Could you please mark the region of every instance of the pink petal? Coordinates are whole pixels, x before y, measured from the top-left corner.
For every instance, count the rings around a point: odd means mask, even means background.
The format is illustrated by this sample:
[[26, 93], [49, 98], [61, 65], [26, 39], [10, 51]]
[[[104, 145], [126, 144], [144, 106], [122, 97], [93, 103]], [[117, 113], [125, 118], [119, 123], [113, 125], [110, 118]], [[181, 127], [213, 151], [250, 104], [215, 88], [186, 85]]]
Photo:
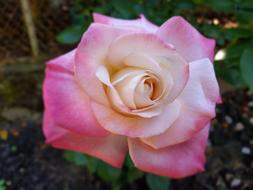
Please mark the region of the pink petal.
[[180, 106], [176, 101], [171, 104], [167, 105], [161, 113], [160, 115], [151, 118], [131, 117], [126, 116], [119, 113], [108, 107], [102, 105], [92, 101], [92, 108], [95, 115], [98, 121], [106, 130], [110, 131], [114, 134], [122, 135], [130, 137], [147, 137], [163, 133], [177, 119], [180, 110]]
[[108, 132], [102, 128], [96, 120], [94, 116], [90, 107], [90, 101], [88, 97], [82, 90], [76, 82], [73, 73], [74, 57], [76, 50], [74, 50], [64, 55], [59, 57], [48, 62], [46, 68], [46, 75], [45, 80], [43, 86], [43, 91], [45, 107], [45, 112], [50, 115], [56, 124], [61, 126], [76, 133], [81, 133], [82, 135], [97, 136], [104, 136], [108, 134]]
[[171, 46], [160, 39], [154, 34], [144, 33], [133, 33], [129, 34], [123, 35], [116, 39], [111, 45], [108, 55], [108, 59], [114, 67], [120, 67], [124, 64], [123, 60], [133, 53], [140, 55], [143, 54], [147, 55], [154, 59], [167, 71], [172, 75], [173, 80], [174, 84], [168, 97], [169, 102], [172, 102], [181, 92], [185, 86], [186, 82], [187, 82], [188, 78], [189, 71], [188, 64]]
[[215, 115], [215, 105], [219, 98], [220, 97], [218, 84], [215, 75], [213, 65], [208, 59], [203, 59], [190, 63], [190, 75], [189, 80], [185, 88], [182, 93], [177, 99], [181, 104], [181, 108], [180, 113], [178, 118], [168, 130], [163, 134], [144, 139], [141, 140], [151, 146], [155, 148], [162, 148], [171, 145], [177, 144], [185, 141], [191, 138], [207, 124]]
[[93, 16], [94, 22], [99, 23], [105, 24], [113, 26], [126, 28], [131, 29], [133, 29], [137, 31], [145, 31], [153, 33], [157, 31], [158, 27], [146, 19], [144, 15], [140, 15], [140, 18], [133, 20], [129, 20], [119, 19], [107, 16], [97, 13], [93, 13]]
[[201, 34], [192, 26], [186, 20], [179, 16], [176, 16], [171, 18], [167, 21], [158, 29], [157, 34], [162, 39], [169, 43], [170, 43], [175, 46], [176, 49], [188, 62], [197, 60], [203, 58], [209, 58], [212, 62], [214, 57], [215, 40], [211, 39], [205, 37]]
[[57, 148], [75, 151], [87, 154], [98, 158], [108, 163], [115, 167], [121, 167], [124, 161], [124, 158], [127, 151], [127, 142], [125, 137], [113, 135], [109, 135], [105, 137], [90, 137], [84, 136], [79, 133], [76, 133], [62, 128], [58, 125], [56, 125], [50, 117], [47, 112], [44, 116], [44, 126], [43, 130], [46, 137], [46, 142], [52, 145]]
[[205, 161], [205, 149], [207, 141], [209, 126], [208, 125], [194, 136], [192, 139], [183, 143], [172, 146], [170, 146], [160, 149], [155, 149], [143, 143], [137, 139], [133, 139], [129, 138], [128, 141], [130, 155], [136, 167], [144, 171], [153, 173], [158, 175], [165, 176], [172, 178], [181, 178], [195, 174], [204, 170], [203, 166]]
[[101, 65], [106, 64], [106, 57], [108, 53], [108, 49], [113, 40], [119, 36], [130, 32], [129, 30], [121, 29], [97, 23], [93, 23], [84, 34], [80, 43], [78, 46], [75, 59], [75, 75], [81, 87], [85, 90], [86, 94], [94, 100], [100, 103], [108, 106], [109, 104], [106, 94], [104, 90], [103, 85], [96, 76], [96, 69]]

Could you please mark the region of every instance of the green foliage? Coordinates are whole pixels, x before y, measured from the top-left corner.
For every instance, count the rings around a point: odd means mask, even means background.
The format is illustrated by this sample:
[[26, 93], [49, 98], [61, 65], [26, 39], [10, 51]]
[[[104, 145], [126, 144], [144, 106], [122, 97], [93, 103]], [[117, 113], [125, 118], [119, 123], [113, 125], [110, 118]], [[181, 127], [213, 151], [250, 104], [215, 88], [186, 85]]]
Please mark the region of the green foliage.
[[128, 157], [127, 155], [126, 160], [126, 164], [127, 170], [126, 174], [127, 182], [131, 183], [143, 177], [144, 175], [145, 174], [137, 169], [136, 168], [133, 163], [129, 155]]
[[169, 179], [164, 177], [158, 176], [151, 174], [147, 174], [146, 180], [149, 188], [151, 189], [149, 190], [168, 190], [169, 188], [170, 183]]
[[82, 34], [84, 31], [84, 27], [79, 25], [75, 25], [65, 29], [65, 30], [58, 34], [56, 38], [58, 42], [62, 43], [63, 44], [73, 44], [78, 42], [79, 41], [80, 41]]
[[63, 155], [64, 158], [69, 161], [74, 163], [75, 164], [79, 166], [83, 166], [87, 165], [88, 162], [86, 157], [83, 154], [75, 152], [69, 151], [65, 151]]
[[6, 190], [5, 181], [4, 179], [0, 179], [0, 190]]
[[109, 165], [104, 162], [92, 157], [75, 152], [67, 151], [65, 151], [63, 157], [68, 161], [78, 166], [85, 166], [91, 174], [96, 175], [111, 186], [112, 190], [120, 190], [122, 186], [127, 184], [131, 184], [135, 181], [140, 179], [144, 180], [145, 177], [147, 185], [148, 186], [150, 190], [168, 190], [170, 183], [169, 179], [167, 178], [145, 173], [137, 169], [134, 165], [129, 155], [126, 158], [125, 163], [122, 169], [115, 168]]
[[242, 74], [243, 77], [245, 81], [253, 92], [253, 45], [252, 47], [244, 50], [242, 56], [241, 55], [240, 66]]

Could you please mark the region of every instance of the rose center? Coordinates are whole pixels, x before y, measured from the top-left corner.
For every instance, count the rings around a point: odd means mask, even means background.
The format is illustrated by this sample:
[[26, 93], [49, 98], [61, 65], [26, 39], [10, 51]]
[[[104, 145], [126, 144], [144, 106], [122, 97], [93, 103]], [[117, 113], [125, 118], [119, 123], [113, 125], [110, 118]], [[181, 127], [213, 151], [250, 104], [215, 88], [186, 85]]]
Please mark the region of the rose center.
[[159, 77], [158, 78], [155, 74], [148, 70], [142, 70], [134, 68], [127, 68], [118, 72], [112, 77], [113, 79], [112, 83], [118, 94], [123, 103], [131, 110], [136, 110], [146, 108], [150, 106], [153, 106], [161, 98], [162, 90], [163, 92], [161, 85]]

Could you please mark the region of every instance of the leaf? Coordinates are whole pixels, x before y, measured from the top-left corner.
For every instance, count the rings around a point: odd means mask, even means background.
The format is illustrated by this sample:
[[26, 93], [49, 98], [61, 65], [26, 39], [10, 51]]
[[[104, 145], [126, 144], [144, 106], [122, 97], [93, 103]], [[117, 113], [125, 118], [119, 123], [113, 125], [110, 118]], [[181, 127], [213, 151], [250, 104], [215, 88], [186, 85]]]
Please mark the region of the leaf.
[[2, 179], [0, 181], [0, 190], [6, 190], [5, 181], [6, 180]]
[[242, 55], [240, 62], [240, 67], [243, 78], [248, 86], [249, 86], [252, 91], [253, 91], [253, 47], [251, 48], [245, 49]]
[[105, 181], [111, 183], [116, 184], [119, 179], [121, 172], [121, 170], [113, 167], [101, 161], [100, 161], [98, 166], [97, 169], [97, 173], [99, 176], [100, 177]]
[[142, 172], [135, 168], [128, 170], [127, 175], [127, 181], [130, 183], [134, 182], [135, 180], [139, 179], [144, 176], [144, 172]]
[[63, 156], [64, 156], [65, 159], [77, 165], [78, 166], [83, 166], [87, 165], [87, 160], [85, 156], [86, 155], [84, 155], [80, 153], [69, 151], [65, 151]]
[[147, 174], [146, 177], [146, 181], [148, 186], [150, 190], [168, 190], [170, 185], [170, 180], [168, 178], [155, 175], [151, 174]]
[[96, 172], [98, 165], [100, 161], [98, 159], [88, 156], [87, 157], [87, 165], [86, 166], [90, 173], [93, 174]]
[[61, 32], [56, 36], [56, 40], [60, 43], [65, 44], [72, 44], [76, 43], [80, 40], [82, 35], [84, 31], [84, 27], [80, 25], [74, 25], [76, 26], [72, 26], [68, 28], [67, 28]]
[[129, 155], [127, 155], [125, 164], [127, 168], [126, 173], [127, 177], [127, 181], [130, 183], [131, 183], [140, 178], [143, 177], [144, 174], [145, 173], [140, 171], [136, 168], [135, 167]]
[[126, 18], [130, 18], [132, 16], [133, 12], [133, 8], [134, 6], [133, 1], [130, 0], [126, 1], [112, 0], [111, 3], [115, 10], [119, 13], [120, 13], [121, 17]]
[[205, 3], [213, 8], [213, 9], [225, 12], [233, 11], [235, 4], [233, 1], [229, 0], [207, 0]]

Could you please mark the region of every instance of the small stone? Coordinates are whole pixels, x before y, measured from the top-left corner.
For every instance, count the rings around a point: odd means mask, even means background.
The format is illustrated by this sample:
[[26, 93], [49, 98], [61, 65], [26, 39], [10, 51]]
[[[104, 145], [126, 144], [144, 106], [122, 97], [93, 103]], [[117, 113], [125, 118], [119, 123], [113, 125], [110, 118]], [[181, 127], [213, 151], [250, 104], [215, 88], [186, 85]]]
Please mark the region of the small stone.
[[253, 118], [252, 116], [249, 120], [249, 121], [253, 126]]
[[227, 124], [231, 124], [233, 121], [231, 117], [229, 116], [225, 116], [225, 122], [226, 120]]
[[235, 131], [242, 131], [244, 129], [244, 125], [240, 122], [238, 122], [235, 126]]
[[6, 180], [6, 185], [9, 186], [13, 185], [12, 184], [12, 181], [8, 180], [7, 182]]
[[8, 138], [8, 131], [6, 130], [0, 130], [0, 139], [6, 141]]
[[242, 154], [246, 154], [247, 155], [251, 154], [251, 149], [248, 147], [242, 147], [241, 152]]
[[25, 171], [25, 169], [24, 168], [20, 168], [19, 171], [20, 173], [24, 173]]
[[226, 180], [229, 181], [234, 177], [232, 174], [228, 173], [225, 175]]
[[253, 101], [249, 101], [251, 102], [248, 102], [248, 107], [253, 107]]
[[3, 118], [9, 121], [14, 121], [20, 119], [27, 119], [31, 117], [31, 113], [30, 110], [26, 109], [27, 108], [17, 107], [12, 107], [14, 108], [4, 109], [1, 114]]
[[248, 114], [246, 113], [244, 113], [242, 114], [243, 118], [248, 119]]
[[241, 183], [241, 179], [237, 178], [236, 178], [232, 180], [230, 184], [231, 187], [238, 187]]

